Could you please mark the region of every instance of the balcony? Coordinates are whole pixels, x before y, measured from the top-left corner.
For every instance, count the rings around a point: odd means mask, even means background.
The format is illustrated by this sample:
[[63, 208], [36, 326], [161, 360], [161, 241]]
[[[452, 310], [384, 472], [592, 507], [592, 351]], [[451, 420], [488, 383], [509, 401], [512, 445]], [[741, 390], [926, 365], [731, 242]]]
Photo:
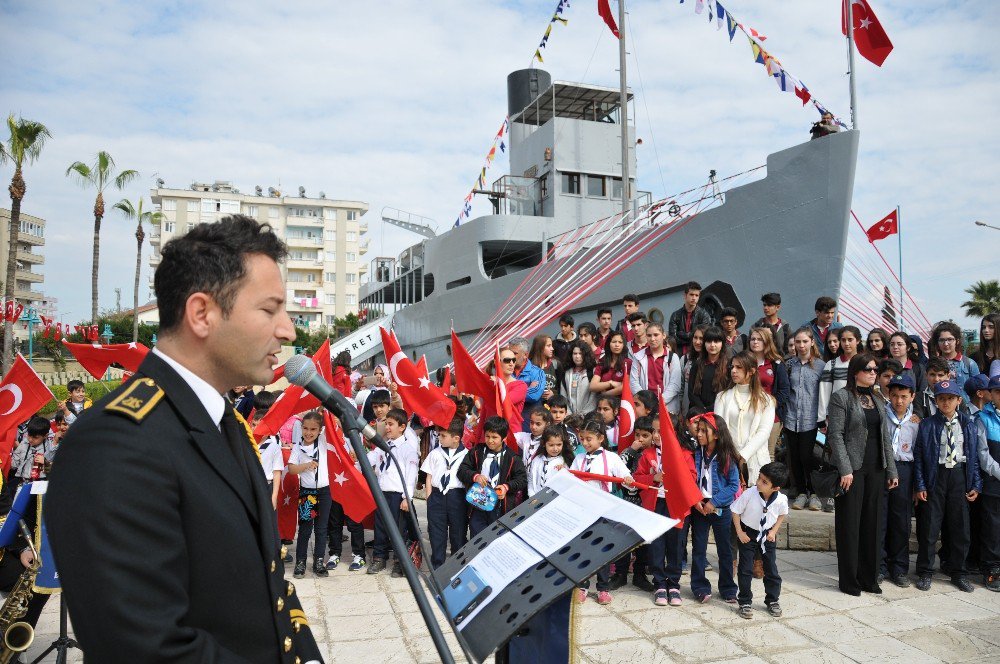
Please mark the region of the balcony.
[[288, 215], [286, 218], [286, 227], [302, 226], [311, 227], [322, 226], [326, 223], [324, 217], [304, 216]]
[[285, 241], [288, 246], [293, 247], [317, 247], [323, 245], [323, 238], [320, 236], [315, 236], [313, 237], [287, 237]]
[[14, 295], [16, 299], [35, 300], [40, 300], [45, 298], [44, 294], [38, 291], [28, 290], [18, 286], [15, 290]]
[[363, 222], [359, 223], [359, 231], [362, 235], [368, 232], [369, 227], [367, 222]]
[[16, 269], [16, 280], [31, 283], [40, 283], [44, 281], [44, 275], [28, 270]]
[[16, 259], [24, 263], [33, 264], [40, 264], [44, 263], [44, 258], [42, 255], [26, 251], [20, 250], [16, 252]]
[[18, 232], [18, 242], [19, 242], [35, 246], [43, 245], [45, 241], [44, 237], [41, 237], [22, 232]]
[[358, 249], [359, 255], [364, 255], [368, 252], [370, 241], [370, 239], [366, 239], [359, 243]]
[[293, 270], [319, 270], [323, 268], [324, 264], [324, 260], [320, 258], [316, 259], [289, 259], [286, 264], [288, 269]]

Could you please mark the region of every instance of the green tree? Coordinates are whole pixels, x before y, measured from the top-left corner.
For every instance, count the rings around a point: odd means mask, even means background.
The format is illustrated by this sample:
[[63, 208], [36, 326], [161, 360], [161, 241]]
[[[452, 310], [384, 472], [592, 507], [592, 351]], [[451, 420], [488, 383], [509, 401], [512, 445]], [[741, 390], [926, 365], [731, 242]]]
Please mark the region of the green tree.
[[139, 177], [139, 173], [134, 170], [126, 170], [116, 173], [116, 165], [109, 152], [101, 151], [97, 155], [93, 164], [89, 165], [79, 161], [73, 163], [67, 168], [66, 176], [75, 176], [82, 186], [95, 188], [97, 192], [93, 211], [94, 217], [92, 273], [92, 311], [91, 322], [96, 321], [98, 317], [98, 289], [100, 230], [105, 210], [103, 193], [110, 185], [120, 190]]
[[[16, 119], [11, 113], [7, 120], [9, 135], [6, 144], [0, 143], [0, 163], [12, 162], [15, 170], [9, 188], [9, 193], [12, 201], [9, 228], [9, 241], [8, 260], [4, 288], [4, 297], [6, 301], [14, 300], [16, 283], [16, 255], [20, 225], [20, 212], [21, 202], [26, 192], [26, 186], [23, 177], [23, 167], [25, 163], [32, 163], [38, 158], [47, 138], [51, 137], [49, 130], [41, 123], [21, 118]], [[13, 356], [13, 321], [5, 321], [3, 327], [3, 346], [2, 369], [5, 375], [12, 362]]]
[[971, 298], [960, 305], [965, 308], [966, 315], [971, 318], [980, 318], [992, 313], [1000, 313], [1000, 280], [980, 280], [964, 290]]
[[137, 221], [135, 235], [137, 243], [137, 253], [134, 283], [133, 332], [132, 341], [138, 341], [139, 318], [138, 320], [141, 255], [145, 234], [143, 227], [143, 222], [159, 225], [163, 216], [161, 212], [143, 211], [144, 199], [140, 196], [137, 207], [127, 199], [123, 199], [113, 206], [118, 210], [128, 219]]

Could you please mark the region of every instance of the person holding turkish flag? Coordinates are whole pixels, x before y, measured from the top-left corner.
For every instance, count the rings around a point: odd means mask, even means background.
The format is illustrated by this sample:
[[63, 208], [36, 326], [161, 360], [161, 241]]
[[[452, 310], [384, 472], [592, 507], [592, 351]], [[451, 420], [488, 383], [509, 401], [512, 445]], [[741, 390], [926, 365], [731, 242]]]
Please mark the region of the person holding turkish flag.
[[324, 428], [330, 491], [332, 500], [328, 533], [330, 558], [327, 567], [333, 570], [340, 561], [343, 545], [342, 533], [345, 522], [351, 538], [351, 547], [353, 559], [348, 571], [359, 571], [365, 564], [364, 520], [375, 511], [375, 503], [369, 487], [355, 464], [354, 454], [348, 450], [340, 425], [329, 412], [323, 411]]
[[898, 208], [880, 220], [866, 231], [867, 237], [871, 243], [898, 233]]
[[654, 445], [644, 450], [639, 460], [634, 481], [656, 487], [640, 492], [643, 507], [663, 516], [679, 519], [678, 524], [649, 544], [647, 565], [653, 577], [654, 593], [654, 603], [659, 606], [680, 606], [682, 602], [680, 592], [681, 565], [686, 542], [684, 524], [692, 506], [700, 502], [702, 496], [696, 482], [693, 455], [681, 447], [672, 422], [662, 400], [658, 400], [658, 431], [654, 429]]
[[388, 362], [389, 370], [408, 411], [413, 412], [437, 425], [447, 426], [454, 417], [455, 403], [444, 394], [441, 389], [432, 383], [427, 374], [425, 367], [422, 372], [402, 351], [398, 341], [393, 333], [380, 328], [384, 352]]
[[893, 45], [867, 0], [843, 0], [842, 5], [842, 31], [844, 35], [848, 35], [847, 17], [848, 9], [848, 1], [851, 2], [854, 41], [860, 54], [877, 66], [881, 66], [893, 49]]
[[22, 355], [18, 354], [12, 366], [0, 383], [0, 454], [5, 474], [9, 466], [12, 452], [16, 443], [18, 425], [27, 420], [46, 404], [54, 398], [52, 393], [29, 364], [25, 360]]

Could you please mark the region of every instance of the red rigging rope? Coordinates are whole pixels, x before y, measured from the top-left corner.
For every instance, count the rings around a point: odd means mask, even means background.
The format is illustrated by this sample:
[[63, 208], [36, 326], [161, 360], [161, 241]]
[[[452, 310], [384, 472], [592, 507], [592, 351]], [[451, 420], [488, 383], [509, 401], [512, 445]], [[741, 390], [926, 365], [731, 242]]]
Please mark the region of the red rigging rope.
[[[867, 290], [862, 282], [866, 282], [871, 288], [877, 297], [882, 300], [885, 284], [878, 284], [872, 281], [862, 269], [855, 265], [850, 258], [845, 258], [845, 266], [844, 277], [851, 276], [861, 287], [862, 291]], [[897, 317], [919, 333], [923, 332], [923, 324], [915, 319], [913, 319], [906, 315], [901, 315], [897, 311]]]
[[[881, 314], [877, 313], [853, 293], [845, 289], [845, 292], [841, 294], [841, 299], [840, 304], [842, 308], [846, 308], [854, 312], [854, 318], [861, 318], [865, 323], [861, 326], [870, 329], [876, 327], [885, 327], [884, 321], [881, 321]], [[858, 341], [864, 341], [863, 339]]]

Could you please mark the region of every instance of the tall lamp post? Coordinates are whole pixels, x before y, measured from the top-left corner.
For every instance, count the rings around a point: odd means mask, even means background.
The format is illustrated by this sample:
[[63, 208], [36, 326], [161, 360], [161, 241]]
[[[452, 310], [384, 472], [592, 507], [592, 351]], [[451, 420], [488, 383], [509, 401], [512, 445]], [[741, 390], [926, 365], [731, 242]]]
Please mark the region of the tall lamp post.
[[42, 322], [34, 307], [28, 306], [18, 320], [26, 325], [28, 332], [28, 364], [33, 366], [33, 334], [35, 326]]
[[994, 226], [981, 221], [974, 221], [975, 225], [989, 228], [997, 230], [1000, 230], [1000, 227]]

